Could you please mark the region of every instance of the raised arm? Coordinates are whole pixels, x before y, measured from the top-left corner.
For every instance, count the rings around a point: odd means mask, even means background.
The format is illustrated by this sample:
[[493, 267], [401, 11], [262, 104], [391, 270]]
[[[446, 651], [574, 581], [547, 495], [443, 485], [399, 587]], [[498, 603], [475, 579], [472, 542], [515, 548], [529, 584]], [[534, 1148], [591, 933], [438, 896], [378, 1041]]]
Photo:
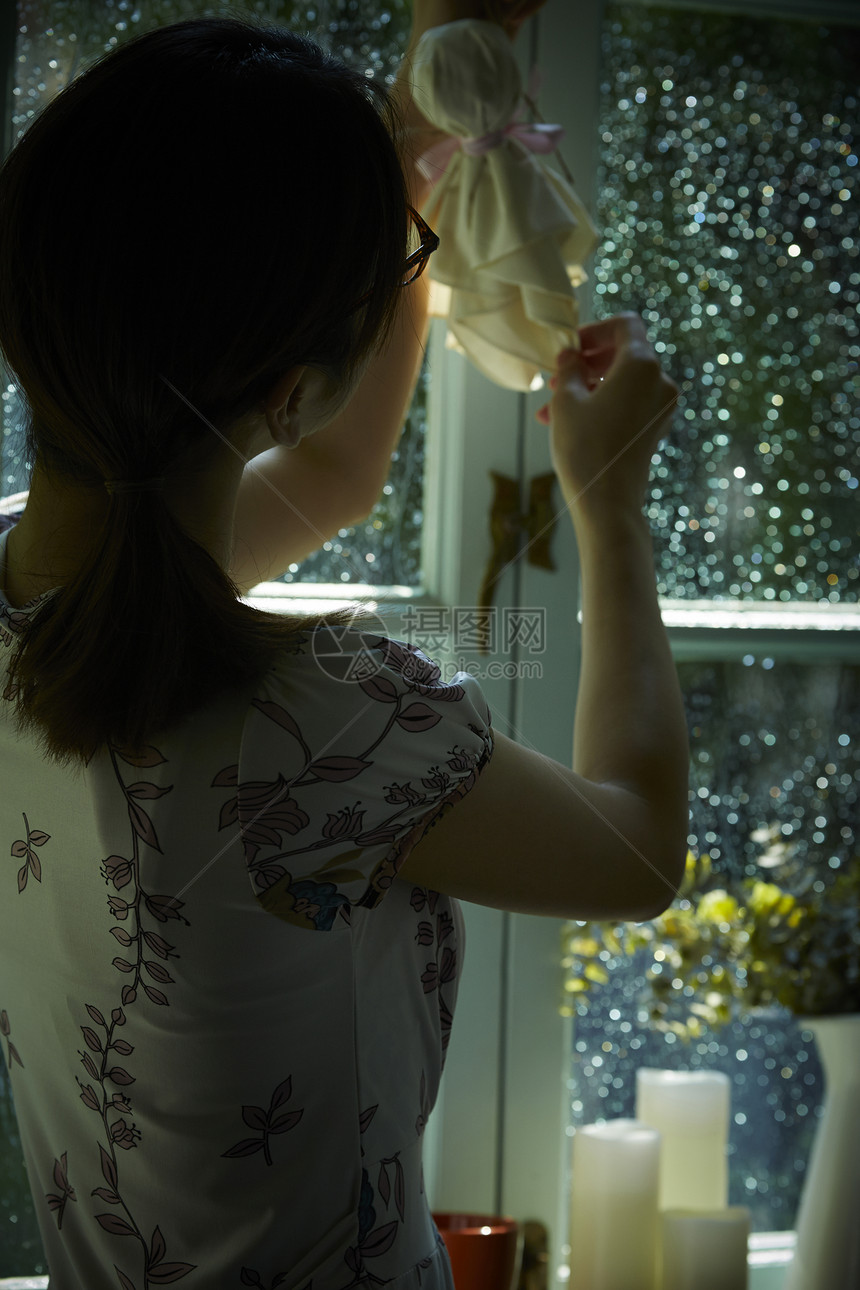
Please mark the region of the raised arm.
[[[425, 274], [403, 289], [399, 316], [386, 349], [375, 356], [347, 407], [329, 424], [292, 448], [274, 447], [251, 460], [242, 477], [236, 506], [234, 525], [237, 568], [232, 571], [243, 592], [251, 587], [249, 568], [260, 571], [254, 582], [273, 579], [313, 552], [340, 529], [357, 524], [372, 510], [383, 489], [419, 376], [429, 328], [429, 283]], [[396, 140], [406, 176], [410, 205], [420, 211], [432, 187], [415, 166], [415, 158], [445, 135], [428, 122], [413, 99], [410, 72], [411, 55], [425, 30], [467, 17], [500, 21], [513, 40], [524, 20], [542, 7], [546, 0], [414, 0], [412, 31], [392, 93], [404, 123], [404, 135]]]
[[678, 389], [662, 372], [639, 315], [629, 314], [579, 329], [584, 355], [572, 355], [559, 372], [551, 410], [553, 463], [578, 537], [583, 589], [583, 654], [575, 722], [573, 769], [497, 733], [494, 753], [470, 792], [432, 826], [403, 863], [399, 878], [467, 900], [507, 910], [561, 917], [648, 919], [671, 903], [684, 872], [687, 828], [688, 742], [679, 685], [658, 604], [650, 531], [642, 510], [651, 456], [675, 404]]

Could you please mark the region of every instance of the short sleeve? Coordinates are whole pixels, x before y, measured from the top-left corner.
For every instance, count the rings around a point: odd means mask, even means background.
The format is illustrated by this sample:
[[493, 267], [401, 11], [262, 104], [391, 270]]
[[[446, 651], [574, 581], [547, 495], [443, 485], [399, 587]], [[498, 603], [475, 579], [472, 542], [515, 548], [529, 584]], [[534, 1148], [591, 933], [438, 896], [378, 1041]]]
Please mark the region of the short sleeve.
[[16, 498], [10, 499], [0, 499], [0, 534], [15, 526], [22, 517], [23, 511], [16, 503]]
[[339, 631], [336, 650], [327, 651], [325, 628], [309, 629], [298, 647], [266, 675], [248, 709], [235, 779], [235, 805], [251, 887], [264, 909], [297, 926], [321, 931], [349, 925], [350, 907], [374, 908], [384, 897], [404, 860], [432, 823], [470, 790], [493, 751], [490, 711], [479, 682], [464, 671], [443, 682], [439, 666], [412, 644], [351, 629]]

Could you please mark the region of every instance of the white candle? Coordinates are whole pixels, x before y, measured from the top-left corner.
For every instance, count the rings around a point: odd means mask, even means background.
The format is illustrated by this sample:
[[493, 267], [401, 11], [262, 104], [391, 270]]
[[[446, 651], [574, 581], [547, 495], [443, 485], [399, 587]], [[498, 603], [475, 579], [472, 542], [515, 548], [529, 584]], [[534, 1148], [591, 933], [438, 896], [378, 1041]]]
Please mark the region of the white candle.
[[659, 1133], [633, 1120], [622, 1119], [576, 1129], [573, 1140], [570, 1251], [570, 1290], [656, 1290], [659, 1235], [657, 1202], [659, 1174]]
[[700, 1212], [685, 1210], [667, 1210], [662, 1215], [662, 1290], [748, 1290], [748, 1269], [747, 1258], [750, 1223], [749, 1210], [740, 1206], [716, 1211]]
[[726, 1154], [729, 1119], [729, 1078], [720, 1072], [681, 1072], [640, 1068], [637, 1072], [636, 1119], [659, 1130], [661, 1137], [659, 1209], [722, 1210], [728, 1205], [728, 1175]]

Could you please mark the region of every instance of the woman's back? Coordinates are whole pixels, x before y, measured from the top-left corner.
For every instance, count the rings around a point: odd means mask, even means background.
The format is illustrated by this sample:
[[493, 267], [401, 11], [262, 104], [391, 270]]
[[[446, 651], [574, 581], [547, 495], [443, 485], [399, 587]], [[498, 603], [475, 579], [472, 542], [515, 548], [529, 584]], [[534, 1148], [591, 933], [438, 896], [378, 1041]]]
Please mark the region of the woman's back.
[[[132, 1287], [194, 1276], [188, 1284], [347, 1287], [366, 1273], [394, 1280], [425, 1259], [422, 1286], [445, 1285], [421, 1179], [421, 1136], [438, 1087], [455, 1004], [462, 950], [462, 920], [456, 901], [394, 878], [395, 867], [437, 804], [467, 792], [492, 749], [489, 715], [477, 683], [465, 675], [440, 685], [432, 666], [397, 643], [379, 640], [369, 681], [339, 680], [317, 664], [310, 636], [261, 682], [217, 700], [137, 757], [110, 747], [77, 776], [49, 764], [4, 718], [0, 731], [1, 827], [19, 866], [0, 908], [3, 1032], [19, 1126], [44, 1244], [56, 1290], [115, 1286], [114, 1264]], [[19, 618], [0, 601], [0, 686]], [[357, 633], [344, 643], [343, 673], [367, 645]]]

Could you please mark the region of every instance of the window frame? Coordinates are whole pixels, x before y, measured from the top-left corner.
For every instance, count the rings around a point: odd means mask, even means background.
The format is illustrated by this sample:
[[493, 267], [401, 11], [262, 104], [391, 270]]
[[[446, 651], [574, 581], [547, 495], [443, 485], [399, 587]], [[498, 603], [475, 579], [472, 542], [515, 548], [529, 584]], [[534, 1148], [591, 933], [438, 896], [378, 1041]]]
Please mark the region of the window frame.
[[[469, 1208], [542, 1220], [550, 1229], [549, 1287], [562, 1290], [568, 1218], [570, 1093], [566, 1086], [571, 1069], [574, 1020], [558, 1014], [561, 991], [560, 942], [564, 921], [512, 914], [466, 905], [467, 945], [465, 968], [441, 1096], [429, 1129], [428, 1191], [435, 1209]], [[580, 646], [575, 538], [561, 517], [552, 547], [558, 573], [534, 569], [522, 561], [505, 574], [498, 590], [519, 605], [549, 605], [543, 676], [551, 685], [525, 678], [511, 682], [508, 705], [496, 727], [569, 765]], [[792, 626], [792, 608], [760, 602], [703, 603], [660, 598], [675, 662], [740, 660], [746, 653], [764, 654], [780, 662], [860, 663], [860, 605], [846, 606], [841, 614], [810, 606], [804, 626]], [[563, 155], [573, 174], [577, 193], [591, 212], [596, 209], [597, 140], [593, 125], [598, 116], [604, 0], [581, 0], [577, 6], [548, 7], [534, 21], [531, 52], [544, 75], [539, 104], [544, 119], [564, 125]], [[817, 6], [807, 0], [755, 0], [748, 4], [706, 0], [666, 0], [659, 6], [644, 0], [626, 0], [629, 5], [731, 13], [790, 20], [858, 24], [860, 16], [850, 0], [834, 0]], [[543, 392], [510, 398], [517, 406], [516, 442], [502, 472], [518, 472], [523, 488], [533, 475], [552, 469], [546, 437], [535, 433], [533, 416], [547, 395]], [[752, 1290], [790, 1257], [792, 1233], [756, 1234], [750, 1265]], [[581, 318], [591, 318], [591, 281], [578, 291]], [[435, 379], [448, 391], [450, 365]], [[561, 577], [569, 578], [567, 595], [560, 594]]]

